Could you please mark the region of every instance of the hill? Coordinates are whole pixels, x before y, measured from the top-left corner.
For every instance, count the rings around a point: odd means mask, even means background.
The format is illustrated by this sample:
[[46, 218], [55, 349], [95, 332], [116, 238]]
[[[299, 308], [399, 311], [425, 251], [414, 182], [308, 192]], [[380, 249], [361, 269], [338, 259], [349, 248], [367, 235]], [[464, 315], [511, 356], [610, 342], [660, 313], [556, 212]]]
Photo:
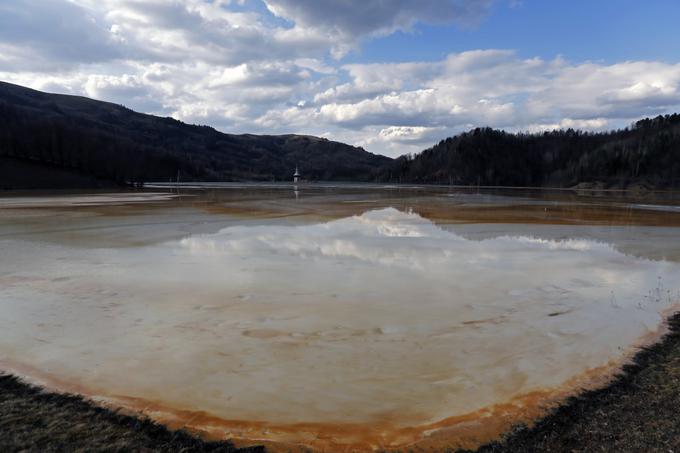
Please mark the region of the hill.
[[584, 132], [571, 129], [534, 134], [523, 133], [515, 134], [489, 128], [480, 128], [446, 139], [416, 155], [407, 155], [394, 159], [370, 153], [360, 148], [322, 138], [299, 135], [279, 135], [225, 134], [207, 126], [189, 125], [174, 119], [138, 113], [119, 105], [76, 96], [49, 94], [0, 81], [0, 188], [52, 188], [89, 187], [143, 181], [166, 181], [180, 174], [182, 180], [239, 181], [290, 181], [295, 166], [299, 165], [305, 178], [312, 180], [366, 181], [501, 186], [625, 188], [635, 186], [662, 188], [680, 187], [680, 115], [676, 114], [641, 120], [622, 130], [599, 133]]
[[444, 140], [419, 154], [403, 156], [386, 165], [381, 171], [380, 180], [395, 182], [499, 186], [570, 187], [578, 185], [608, 188], [624, 188], [636, 185], [660, 188], [680, 187], [680, 115], [674, 114], [636, 121], [630, 128], [603, 133], [582, 132], [571, 129], [534, 134], [514, 134], [488, 128], [479, 128]]
[[295, 166], [299, 165], [304, 177], [313, 180], [371, 181], [375, 178], [377, 169], [391, 162], [390, 158], [369, 153], [360, 148], [316, 137], [297, 135], [236, 135], [222, 133], [210, 127], [189, 125], [177, 120], [138, 113], [123, 106], [82, 97], [45, 93], [0, 81], [0, 188], [85, 187], [104, 184], [122, 184], [126, 182], [175, 179], [179, 171], [183, 180], [235, 181], [244, 180], [291, 180]]

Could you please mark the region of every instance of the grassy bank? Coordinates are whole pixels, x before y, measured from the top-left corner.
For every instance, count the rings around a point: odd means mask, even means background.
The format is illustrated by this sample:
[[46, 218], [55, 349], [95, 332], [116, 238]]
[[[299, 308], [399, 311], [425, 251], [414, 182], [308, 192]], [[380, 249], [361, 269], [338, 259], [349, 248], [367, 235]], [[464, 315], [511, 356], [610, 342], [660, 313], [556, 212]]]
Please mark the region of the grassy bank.
[[[518, 428], [501, 441], [481, 447], [478, 452], [680, 452], [680, 314], [669, 319], [670, 332], [661, 342], [637, 353], [632, 364], [625, 366], [619, 377], [606, 388], [587, 392], [569, 401], [531, 428]], [[70, 451], [213, 452], [262, 452], [264, 448], [238, 449], [228, 442], [208, 442], [198, 439], [183, 431], [171, 431], [151, 421], [123, 415], [95, 405], [79, 397], [47, 392], [21, 382], [12, 376], [0, 375], [0, 451]]]
[[237, 449], [230, 442], [208, 442], [198, 439], [183, 431], [172, 431], [149, 420], [124, 415], [95, 405], [77, 396], [46, 392], [38, 388], [21, 382], [14, 376], [0, 375], [0, 452], [143, 452], [190, 452], [255, 453], [264, 452], [264, 448]]

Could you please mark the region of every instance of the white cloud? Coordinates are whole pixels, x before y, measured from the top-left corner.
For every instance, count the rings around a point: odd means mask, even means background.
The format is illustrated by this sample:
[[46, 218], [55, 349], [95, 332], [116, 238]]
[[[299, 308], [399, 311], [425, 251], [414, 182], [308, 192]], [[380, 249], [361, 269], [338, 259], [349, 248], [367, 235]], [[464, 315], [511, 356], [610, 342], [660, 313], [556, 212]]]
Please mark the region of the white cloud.
[[316, 1], [268, 0], [267, 5], [278, 17], [249, 6], [248, 2], [220, 0], [152, 1], [84, 0], [17, 0], [0, 4], [0, 79], [40, 89], [82, 95], [124, 104], [133, 109], [213, 126], [226, 132], [313, 134], [365, 147], [370, 151], [395, 155], [419, 151], [445, 137], [478, 125], [530, 131], [567, 127], [599, 130], [624, 125], [639, 117], [680, 109], [680, 64], [649, 61], [630, 61], [612, 64], [520, 57], [513, 50], [484, 49], [450, 54], [440, 60], [391, 63], [347, 64], [335, 58], [369, 38], [411, 28], [418, 22], [447, 22], [472, 23], [487, 14], [491, 1], [440, 0], [424, 3], [411, 0]]
[[463, 25], [475, 24], [488, 13], [493, 0], [430, 0], [426, 2], [419, 0], [395, 0], [391, 1], [375, 0], [264, 0], [269, 10], [275, 15], [286, 19], [295, 24], [295, 29], [310, 30], [328, 36], [333, 45], [332, 52], [334, 56], [339, 57], [343, 55], [363, 38], [390, 34], [398, 30], [410, 30], [417, 22], [438, 23], [456, 22]]
[[569, 129], [595, 131], [602, 131], [608, 129], [611, 122], [605, 118], [597, 118], [581, 120], [569, 118], [565, 118], [558, 122], [552, 123], [532, 124], [509, 128], [510, 130], [517, 131], [534, 133], [548, 130]]
[[365, 131], [364, 145], [390, 153], [417, 151], [435, 141], [430, 134], [421, 134], [422, 142], [413, 131], [439, 131], [440, 137], [476, 126], [485, 126], [534, 131], [558, 128], [598, 130], [623, 125], [643, 115], [653, 115], [680, 108], [680, 64], [652, 62], [627, 62], [609, 65], [590, 63], [572, 64], [558, 57], [552, 60], [519, 58], [513, 51], [485, 50], [453, 54], [439, 62], [355, 65], [344, 67], [351, 80], [317, 94], [314, 105], [287, 118], [294, 123], [302, 125], [310, 118], [346, 128]]
[[35, 0], [13, 0], [0, 3], [0, 59], [5, 70], [28, 70], [47, 71], [66, 67], [78, 63], [90, 63], [110, 60], [121, 56], [120, 50], [114, 41], [109, 26], [96, 15], [85, 9], [66, 1], [52, 0], [45, 1]]
[[388, 141], [401, 141], [405, 142], [412, 141], [422, 141], [423, 137], [427, 136], [434, 132], [441, 133], [442, 128], [432, 127], [393, 126], [390, 126], [379, 131], [379, 138]]

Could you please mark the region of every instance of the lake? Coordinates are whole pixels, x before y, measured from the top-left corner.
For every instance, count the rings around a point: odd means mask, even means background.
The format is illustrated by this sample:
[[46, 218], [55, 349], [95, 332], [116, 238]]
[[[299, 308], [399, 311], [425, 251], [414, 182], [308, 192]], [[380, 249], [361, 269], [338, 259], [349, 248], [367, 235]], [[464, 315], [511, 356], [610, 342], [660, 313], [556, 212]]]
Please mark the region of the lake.
[[474, 446], [494, 438], [516, 422], [529, 422], [578, 390], [603, 385], [640, 346], [656, 340], [664, 332], [663, 319], [680, 305], [680, 198], [671, 193], [624, 194], [612, 192], [535, 191], [363, 185], [187, 184], [179, 186], [158, 185], [137, 193], [0, 194], [0, 368], [51, 388], [84, 394], [106, 404], [142, 412], [173, 427], [185, 427], [211, 438], [233, 438], [246, 445], [266, 442], [276, 450], [301, 445], [329, 451], [364, 451], [376, 448]]

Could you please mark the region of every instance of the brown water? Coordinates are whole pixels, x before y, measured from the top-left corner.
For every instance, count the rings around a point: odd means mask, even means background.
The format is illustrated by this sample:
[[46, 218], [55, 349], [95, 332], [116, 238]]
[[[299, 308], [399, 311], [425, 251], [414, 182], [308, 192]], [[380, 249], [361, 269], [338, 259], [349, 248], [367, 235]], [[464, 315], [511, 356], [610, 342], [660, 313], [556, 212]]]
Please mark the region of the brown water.
[[602, 384], [637, 345], [657, 337], [664, 315], [680, 303], [680, 210], [671, 194], [648, 195], [641, 200], [614, 194], [592, 197], [556, 192], [472, 192], [446, 189], [363, 186], [226, 186], [215, 189], [187, 189], [138, 193], [0, 196], [0, 366], [48, 385], [146, 413], [173, 426], [185, 426], [216, 438], [238, 438], [245, 443], [270, 442], [336, 451], [394, 447], [473, 446], [494, 437], [517, 421], [529, 421], [578, 388]]

